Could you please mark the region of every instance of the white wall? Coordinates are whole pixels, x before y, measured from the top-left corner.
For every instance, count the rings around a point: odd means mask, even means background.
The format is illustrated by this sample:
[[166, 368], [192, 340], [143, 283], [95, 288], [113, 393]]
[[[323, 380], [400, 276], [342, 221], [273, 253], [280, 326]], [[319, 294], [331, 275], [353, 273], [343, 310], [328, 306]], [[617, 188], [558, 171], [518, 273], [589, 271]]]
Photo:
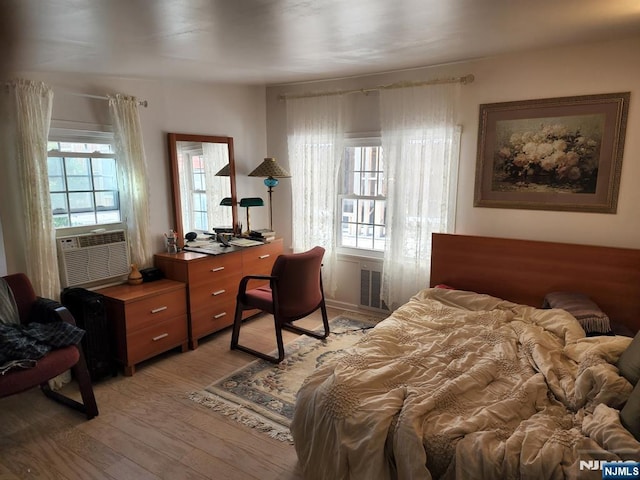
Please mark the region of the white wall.
[[[232, 136], [234, 140], [238, 196], [262, 196], [266, 199], [266, 193], [260, 179], [249, 178], [245, 176], [261, 162], [266, 153], [266, 126], [265, 87], [178, 82], [60, 74], [47, 74], [24, 72], [15, 76], [35, 80], [42, 80], [54, 90], [52, 120], [59, 122], [76, 122], [86, 125], [110, 125], [107, 101], [68, 94], [77, 93], [101, 96], [113, 93], [133, 95], [148, 102], [148, 108], [140, 108], [140, 114], [149, 174], [151, 213], [151, 225], [155, 251], [160, 251], [164, 249], [163, 233], [174, 227], [171, 203], [170, 175], [167, 142], [167, 132]], [[268, 225], [268, 209], [252, 209], [252, 224], [256, 229]], [[5, 267], [4, 250], [0, 249], [0, 268]], [[244, 222], [244, 211], [239, 211], [240, 221]]]
[[[456, 233], [467, 234], [640, 248], [640, 189], [637, 185], [640, 172], [640, 112], [640, 35], [626, 40], [536, 51], [435, 67], [334, 81], [280, 86], [267, 88], [267, 138], [269, 153], [281, 159], [287, 166], [285, 103], [277, 98], [279, 94], [362, 88], [403, 81], [416, 81], [472, 74], [476, 77], [474, 83], [461, 87], [460, 123], [463, 127], [456, 216]], [[604, 214], [485, 208], [473, 207], [477, 144], [479, 105], [485, 103], [555, 97], [619, 92], [630, 91], [631, 96], [617, 214]], [[379, 130], [377, 95], [350, 95], [351, 108], [348, 123], [351, 133]], [[287, 240], [291, 234], [291, 225], [285, 221], [290, 217], [290, 186], [282, 181], [273, 204], [280, 217], [277, 228]], [[341, 284], [338, 300], [348, 303], [356, 301], [358, 293], [353, 291], [354, 263], [344, 263], [342, 277], [350, 280]]]
[[[44, 81], [55, 90], [53, 119], [94, 124], [109, 124], [107, 102], [64, 94], [70, 92], [91, 94], [126, 93], [149, 101], [149, 108], [140, 109], [151, 188], [151, 225], [157, 251], [163, 250], [162, 234], [173, 226], [166, 134], [172, 132], [234, 136], [237, 169], [238, 196], [261, 196], [267, 201], [266, 190], [261, 179], [245, 176], [266, 156], [274, 156], [287, 167], [285, 104], [277, 96], [283, 93], [370, 87], [400, 81], [422, 80], [473, 73], [476, 81], [461, 88], [460, 123], [463, 127], [456, 222], [456, 232], [460, 233], [640, 248], [640, 220], [637, 209], [640, 204], [640, 189], [636, 185], [640, 172], [640, 138], [634, 134], [640, 130], [640, 36], [626, 40], [538, 51], [456, 64], [342, 80], [266, 88], [258, 87], [163, 81], [24, 72], [20, 77]], [[614, 92], [631, 91], [631, 98], [617, 214], [596, 214], [481, 208], [473, 207], [479, 104], [504, 101]], [[378, 130], [377, 95], [352, 95], [349, 123], [351, 133]], [[291, 236], [291, 192], [289, 180], [283, 178], [274, 192], [274, 227], [288, 246]], [[357, 263], [352, 262], [342, 277], [346, 280], [340, 289], [341, 301], [354, 304], [357, 295], [346, 285], [355, 285]], [[268, 208], [251, 210], [252, 227], [261, 228], [268, 224]], [[7, 265], [0, 248], [0, 270]], [[245, 222], [243, 211], [239, 211], [240, 221]]]

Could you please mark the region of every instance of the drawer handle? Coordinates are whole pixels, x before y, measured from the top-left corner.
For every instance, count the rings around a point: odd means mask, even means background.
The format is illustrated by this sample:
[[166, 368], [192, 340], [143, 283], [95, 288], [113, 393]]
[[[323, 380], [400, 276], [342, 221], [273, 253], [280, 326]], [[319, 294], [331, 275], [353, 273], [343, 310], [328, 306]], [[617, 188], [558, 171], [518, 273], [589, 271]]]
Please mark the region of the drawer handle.
[[223, 289], [221, 290], [217, 290], [219, 291], [212, 292], [212, 296], [216, 296], [222, 294], [226, 292], [227, 291]]
[[271, 256], [270, 254], [266, 254], [262, 255], [257, 258], [262, 259], [263, 259], [267, 258]]
[[213, 319], [218, 319], [223, 317], [227, 315], [227, 312], [223, 312], [221, 313], [220, 313], [216, 315], [214, 315]]
[[160, 335], [152, 338], [153, 342], [158, 341], [168, 336], [170, 334], [166, 333], [164, 333]]
[[152, 315], [153, 314], [161, 312], [165, 310], [167, 310], [168, 307], [167, 306], [163, 306], [151, 310]]
[[223, 266], [219, 266], [221, 267], [218, 267], [211, 269], [211, 272], [216, 272], [224, 270], [226, 268]]

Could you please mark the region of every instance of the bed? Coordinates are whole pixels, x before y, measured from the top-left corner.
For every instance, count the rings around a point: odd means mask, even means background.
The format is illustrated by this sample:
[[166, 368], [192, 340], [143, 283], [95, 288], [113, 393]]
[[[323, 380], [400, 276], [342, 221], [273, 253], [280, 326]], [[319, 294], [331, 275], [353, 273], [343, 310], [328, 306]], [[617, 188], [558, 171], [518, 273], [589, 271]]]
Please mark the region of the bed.
[[[640, 386], [637, 377], [640, 373], [640, 334], [632, 337], [640, 328], [640, 250], [457, 235], [437, 234], [432, 237], [431, 286], [419, 292], [338, 359], [315, 370], [299, 390], [291, 429], [301, 469], [307, 479], [552, 478], [601, 478], [601, 461], [640, 461]], [[615, 332], [590, 334], [581, 317], [555, 305], [541, 306], [557, 292], [583, 294], [610, 322]]]

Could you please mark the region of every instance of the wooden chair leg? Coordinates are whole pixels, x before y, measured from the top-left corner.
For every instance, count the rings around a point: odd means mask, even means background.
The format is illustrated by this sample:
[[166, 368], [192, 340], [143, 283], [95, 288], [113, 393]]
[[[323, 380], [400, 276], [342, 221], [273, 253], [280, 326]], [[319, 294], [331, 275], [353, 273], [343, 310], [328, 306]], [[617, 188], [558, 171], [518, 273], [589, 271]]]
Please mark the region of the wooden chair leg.
[[238, 299], [236, 306], [234, 317], [234, 322], [233, 326], [230, 349], [237, 349], [238, 345], [240, 329], [242, 321], [242, 305]]
[[274, 322], [276, 338], [278, 353], [278, 358], [277, 363], [281, 362], [284, 358], [285, 354], [282, 332], [282, 324], [279, 318], [274, 314]]
[[242, 320], [242, 313], [243, 309], [241, 303], [238, 301], [236, 308], [230, 347], [232, 350], [236, 349], [253, 355], [270, 362], [275, 363], [280, 363], [284, 357], [284, 350], [281, 330], [278, 325], [278, 322], [274, 319], [276, 326], [276, 337], [278, 345], [278, 356], [276, 357], [268, 355], [243, 345], [239, 344], [239, 337]]
[[330, 329], [329, 325], [327, 312], [324, 300], [320, 305], [322, 315], [324, 332], [320, 333], [301, 327], [294, 325], [290, 322], [283, 323], [282, 328], [293, 332], [310, 336], [317, 339], [325, 339], [330, 333]]
[[78, 384], [82, 399], [82, 403], [51, 389], [48, 382], [41, 383], [40, 387], [45, 396], [57, 402], [81, 412], [84, 413], [89, 420], [93, 418], [99, 414], [93, 390], [90, 376], [82, 349], [78, 346], [80, 350], [80, 359], [71, 369], [72, 373]]
[[330, 330], [328, 316], [326, 306], [324, 301], [323, 299], [321, 306], [321, 310], [323, 322], [324, 330], [324, 336], [325, 338], [330, 334]]
[[91, 419], [99, 414], [90, 376], [83, 351], [80, 348], [80, 359], [72, 369], [72, 372], [77, 381], [85, 409], [85, 413], [88, 419]]

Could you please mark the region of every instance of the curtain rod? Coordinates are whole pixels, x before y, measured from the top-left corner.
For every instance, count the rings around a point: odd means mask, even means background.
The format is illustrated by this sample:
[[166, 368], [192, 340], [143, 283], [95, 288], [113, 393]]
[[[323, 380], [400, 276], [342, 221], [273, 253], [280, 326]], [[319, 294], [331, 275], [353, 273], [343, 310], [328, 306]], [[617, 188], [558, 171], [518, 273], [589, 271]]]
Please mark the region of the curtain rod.
[[459, 77], [455, 77], [412, 82], [400, 82], [386, 85], [382, 85], [374, 87], [358, 89], [332, 91], [316, 92], [310, 92], [298, 94], [283, 94], [278, 96], [279, 100], [306, 98], [324, 96], [342, 95], [358, 93], [366, 94], [382, 90], [420, 86], [454, 83], [460, 83], [464, 85], [473, 82], [475, 78], [473, 74], [469, 74]]
[[[82, 97], [89, 98], [104, 100], [109, 100], [109, 98], [105, 96], [96, 95], [81, 93], [65, 91], [60, 91], [60, 93], [69, 95]], [[148, 105], [148, 101], [144, 100], [139, 100], [138, 105], [146, 108]]]
[[[64, 95], [69, 95], [82, 97], [89, 98], [104, 100], [108, 100], [110, 99], [106, 96], [94, 95], [69, 91], [62, 89], [56, 91]], [[144, 107], [148, 107], [148, 101], [144, 100], [139, 100], [137, 105]], [[8, 89], [11, 82], [6, 82], [4, 86]]]

